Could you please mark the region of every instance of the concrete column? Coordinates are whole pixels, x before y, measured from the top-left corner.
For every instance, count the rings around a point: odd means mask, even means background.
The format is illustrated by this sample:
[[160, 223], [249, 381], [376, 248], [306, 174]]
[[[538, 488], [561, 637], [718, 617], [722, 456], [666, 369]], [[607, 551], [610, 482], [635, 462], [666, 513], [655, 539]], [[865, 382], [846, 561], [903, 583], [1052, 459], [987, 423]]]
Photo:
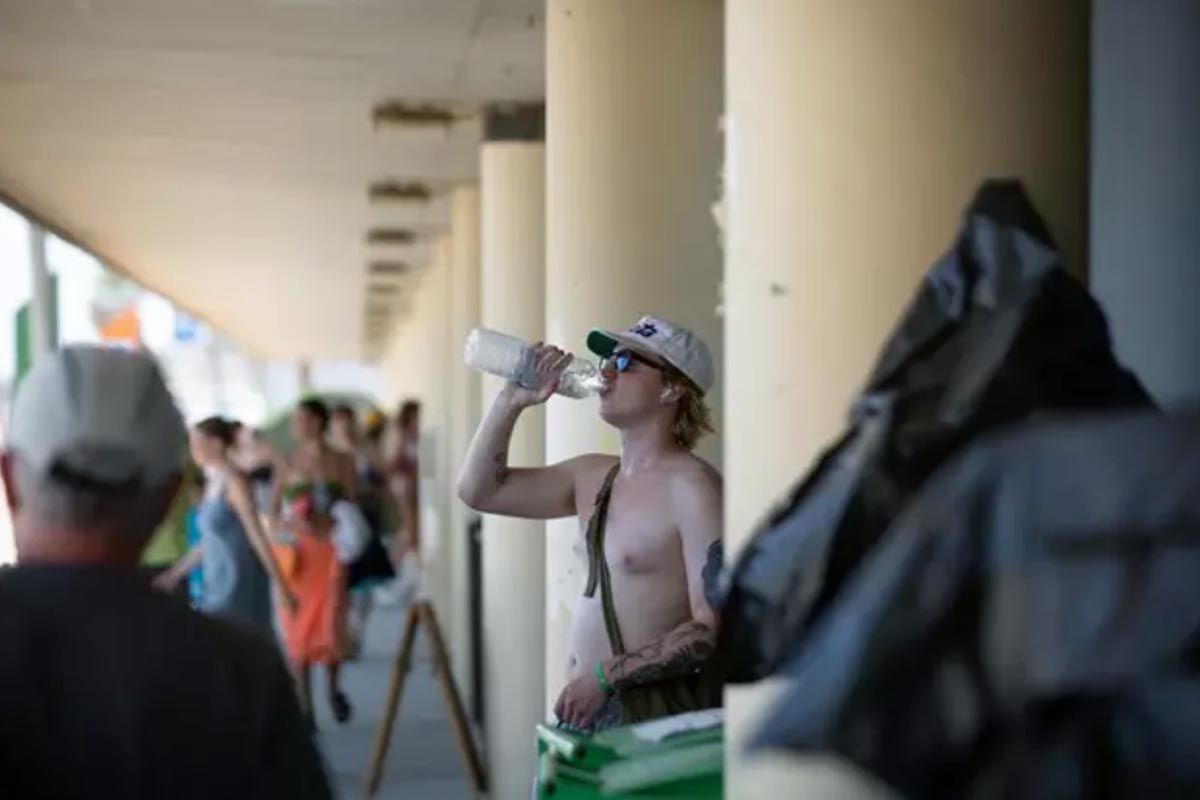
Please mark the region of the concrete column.
[[442, 626], [451, 618], [451, 553], [450, 538], [451, 512], [450, 497], [454, 478], [451, 439], [452, 412], [451, 379], [452, 366], [443, 355], [449, 351], [451, 339], [450, 311], [451, 303], [451, 242], [449, 236], [442, 236], [435, 245], [422, 299], [428, 298], [428, 307], [422, 315], [426, 331], [423, 364], [428, 375], [423, 394], [428, 401], [422, 408], [422, 434], [420, 451], [422, 534], [422, 558], [426, 564], [428, 592], [437, 609]]
[[[1070, 260], [1079, 265], [1084, 249], [1086, 210], [1088, 3], [1082, 0], [967, 3], [942, 0], [852, 4], [837, 0], [741, 0], [726, 4], [726, 226], [725, 313], [727, 362], [726, 537], [734, 554], [763, 515], [843, 427], [848, 404], [924, 270], [951, 242], [964, 208], [981, 178], [1014, 175], [1024, 181]], [[772, 692], [762, 688], [727, 692], [728, 797], [871, 796], [844, 771], [826, 762], [787, 757], [749, 762], [742, 746]]]
[[445, 357], [450, 345], [450, 292], [451, 250], [449, 236], [443, 236], [434, 243], [427, 275], [423, 276], [415, 311], [421, 333], [414, 340], [419, 351], [412, 363], [414, 372], [419, 367], [425, 377], [421, 387], [422, 411], [421, 441], [419, 454], [420, 482], [421, 544], [425, 591], [437, 608], [440, 622], [445, 625], [450, 616], [450, 548], [449, 544], [450, 508], [449, 500], [452, 481], [450, 367]]
[[46, 253], [46, 230], [36, 223], [29, 223], [31, 282], [30, 321], [31, 355], [34, 363], [55, 349], [56, 343], [54, 298]]
[[[536, 755], [533, 727], [543, 719], [544, 683], [545, 523], [494, 516], [483, 517], [483, 595], [485, 730], [493, 800], [527, 800], [534, 775]], [[545, 222], [545, 150], [541, 142], [489, 142], [482, 147], [481, 172], [482, 211], [481, 324], [534, 342], [544, 337]], [[512, 465], [535, 466], [544, 462], [545, 425], [542, 407], [526, 411], [515, 430], [509, 452]], [[484, 377], [483, 400], [486, 408], [502, 386], [502, 380]]]
[[1169, 407], [1200, 404], [1200, 206], [1200, 45], [1200, 4], [1188, 0], [1136, 3], [1113, 0], [1094, 0], [1093, 9], [1092, 83], [1091, 286], [1108, 313], [1118, 356], [1137, 373], [1160, 402]]
[[[573, 350], [583, 350], [587, 331], [594, 326], [626, 328], [645, 312], [662, 316], [697, 330], [712, 347], [720, 375], [721, 325], [716, 313], [720, 276], [720, 250], [709, 208], [717, 195], [720, 154], [719, 120], [722, 98], [720, 0], [549, 0], [547, 7], [547, 235], [546, 314], [547, 340]], [[580, 528], [574, 519], [547, 525], [547, 706], [551, 707], [564, 683], [572, 608], [581, 593], [585, 569]], [[554, 462], [586, 452], [617, 452], [617, 434], [599, 419], [595, 402], [553, 398], [547, 406], [547, 461]], [[700, 452], [719, 464], [720, 439], [711, 439]], [[720, 392], [711, 397], [720, 424]]]
[[450, 332], [446, 356], [450, 374], [450, 470], [445, 488], [449, 512], [448, 548], [449, 570], [449, 606], [443, 618], [455, 676], [465, 704], [471, 709], [474, 698], [474, 682], [472, 633], [469, 525], [476, 515], [457, 499], [455, 480], [471, 437], [478, 424], [480, 412], [480, 374], [463, 365], [463, 346], [467, 333], [479, 324], [480, 303], [479, 282], [479, 188], [471, 186], [454, 189], [451, 199], [450, 273]]

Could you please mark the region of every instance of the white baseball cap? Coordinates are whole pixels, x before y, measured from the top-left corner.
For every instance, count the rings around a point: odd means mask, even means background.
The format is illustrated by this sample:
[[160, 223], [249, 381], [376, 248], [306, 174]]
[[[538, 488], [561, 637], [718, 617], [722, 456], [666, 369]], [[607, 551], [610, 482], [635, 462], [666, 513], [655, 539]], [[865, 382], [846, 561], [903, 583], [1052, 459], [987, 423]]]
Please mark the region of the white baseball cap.
[[186, 457], [187, 433], [184, 421], [165, 383], [155, 360], [150, 355], [90, 346], [68, 346], [40, 360], [20, 383], [13, 405], [6, 437], [6, 447], [38, 474], [45, 475], [58, 466], [100, 483], [115, 484], [138, 481], [148, 485], [160, 484], [181, 471]]
[[697, 334], [685, 328], [659, 318], [644, 316], [626, 332], [618, 333], [597, 329], [590, 332], [587, 339], [587, 346], [593, 353], [605, 359], [618, 349], [627, 348], [643, 354], [655, 356], [673, 367], [686, 377], [705, 395], [712, 387], [715, 380], [715, 370], [709, 348]]

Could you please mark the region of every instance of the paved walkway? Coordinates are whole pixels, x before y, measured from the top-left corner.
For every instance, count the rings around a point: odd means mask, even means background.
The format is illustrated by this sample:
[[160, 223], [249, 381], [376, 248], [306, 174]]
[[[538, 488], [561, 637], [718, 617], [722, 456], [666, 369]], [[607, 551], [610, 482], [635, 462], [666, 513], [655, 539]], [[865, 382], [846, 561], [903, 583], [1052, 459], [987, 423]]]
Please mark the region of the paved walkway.
[[[463, 767], [432, 666], [432, 658], [423, 637], [418, 637], [416, 659], [407, 680], [378, 799], [389, 800], [468, 800], [474, 797]], [[343, 685], [356, 711], [352, 722], [338, 727], [324, 701], [324, 676], [318, 669], [313, 680], [320, 740], [338, 797], [353, 800], [363, 797], [364, 778], [371, 755], [376, 730], [382, 716], [391, 666], [403, 630], [404, 614], [401, 609], [375, 609], [369, 621], [363, 657], [344, 668]]]

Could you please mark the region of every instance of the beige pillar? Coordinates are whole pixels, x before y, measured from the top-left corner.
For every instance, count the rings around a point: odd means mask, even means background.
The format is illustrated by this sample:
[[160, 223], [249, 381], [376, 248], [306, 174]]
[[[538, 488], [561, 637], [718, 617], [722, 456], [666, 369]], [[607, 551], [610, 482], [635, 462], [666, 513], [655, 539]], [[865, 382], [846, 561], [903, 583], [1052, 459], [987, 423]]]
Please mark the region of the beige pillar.
[[[721, 48], [721, 3], [717, 0], [548, 0], [547, 7], [547, 227], [546, 322], [548, 341], [579, 351], [591, 326], [628, 327], [644, 312], [660, 315], [697, 330], [712, 346], [720, 375], [721, 325], [716, 313], [721, 255], [709, 208], [717, 194], [720, 153], [719, 121], [722, 93]], [[547, 525], [547, 705], [551, 707], [564, 682], [572, 608], [581, 591], [585, 568], [579, 526], [573, 519]], [[617, 451], [617, 435], [598, 418], [595, 402], [553, 398], [547, 406], [547, 460], [553, 462], [586, 452]], [[704, 446], [702, 454], [720, 463], [719, 438]], [[719, 420], [720, 393], [712, 397]]]
[[[533, 727], [543, 719], [544, 672], [545, 524], [540, 522], [487, 515], [482, 522], [485, 727], [491, 795], [494, 800], [527, 800], [537, 760]], [[481, 171], [482, 213], [481, 324], [534, 342], [544, 337], [545, 189], [544, 145], [537, 142], [496, 142], [483, 145]], [[545, 426], [542, 408], [528, 410], [518, 423], [509, 450], [510, 463], [519, 466], [539, 466], [544, 458]], [[483, 401], [487, 406], [504, 384], [500, 379], [484, 378]]]
[[451, 365], [443, 356], [451, 346], [451, 241], [448, 235], [440, 238], [435, 245], [427, 281], [428, 310], [424, 314], [428, 350], [423, 355], [428, 377], [424, 394], [429, 400], [422, 408], [422, 426], [420, 452], [422, 557], [427, 566], [426, 591], [438, 610], [443, 626], [450, 617], [451, 575], [450, 527], [451, 523], [451, 487], [454, 481], [451, 429], [452, 420]]
[[[844, 424], [848, 403], [925, 269], [950, 243], [975, 186], [987, 176], [1019, 176], [1074, 264], [1084, 251], [1086, 197], [1088, 4], [1082, 0], [967, 3], [943, 0], [853, 4], [836, 0], [741, 0], [726, 4], [727, 180], [725, 307], [727, 362], [726, 533], [732, 552]], [[729, 691], [727, 795], [735, 800], [800, 796], [858, 796], [843, 772], [826, 764], [782, 758], [751, 763], [742, 756], [742, 746], [771, 690]]]
[[1200, 403], [1200, 229], [1196, 223], [1200, 200], [1200, 104], [1194, 100], [1200, 96], [1200, 4], [1193, 2], [1131, 4], [1117, 0], [1096, 0], [1092, 5], [1092, 120], [1090, 277], [1092, 290], [1105, 307], [1118, 357], [1139, 376], [1156, 400], [1168, 409], [1194, 407]]
[[468, 332], [479, 324], [480, 302], [479, 273], [480, 263], [479, 188], [471, 186], [454, 189], [451, 199], [450, 270], [450, 332], [446, 356], [450, 379], [450, 473], [445, 489], [448, 494], [449, 519], [447, 556], [449, 560], [449, 604], [443, 616], [454, 675], [466, 706], [471, 709], [474, 696], [473, 651], [471, 637], [471, 601], [469, 524], [477, 516], [457, 498], [456, 480], [465, 452], [480, 419], [480, 374], [463, 365], [463, 345]]

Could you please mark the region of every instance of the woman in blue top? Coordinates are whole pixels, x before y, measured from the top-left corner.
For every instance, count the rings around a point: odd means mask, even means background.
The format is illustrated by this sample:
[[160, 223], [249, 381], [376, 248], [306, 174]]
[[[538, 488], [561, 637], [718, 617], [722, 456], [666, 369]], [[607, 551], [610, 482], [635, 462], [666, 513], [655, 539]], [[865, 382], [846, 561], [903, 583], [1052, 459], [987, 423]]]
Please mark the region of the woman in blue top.
[[203, 565], [203, 589], [200, 610], [268, 636], [273, 636], [272, 611], [270, 590], [272, 582], [280, 589], [282, 602], [290, 610], [296, 604], [283, 581], [281, 572], [260, 522], [248, 480], [231, 464], [230, 453], [236, 433], [236, 425], [216, 416], [200, 423], [191, 431], [192, 456], [204, 471], [206, 480], [203, 497], [197, 510], [197, 521], [201, 536], [199, 544], [163, 575], [159, 583], [172, 588], [198, 566]]

